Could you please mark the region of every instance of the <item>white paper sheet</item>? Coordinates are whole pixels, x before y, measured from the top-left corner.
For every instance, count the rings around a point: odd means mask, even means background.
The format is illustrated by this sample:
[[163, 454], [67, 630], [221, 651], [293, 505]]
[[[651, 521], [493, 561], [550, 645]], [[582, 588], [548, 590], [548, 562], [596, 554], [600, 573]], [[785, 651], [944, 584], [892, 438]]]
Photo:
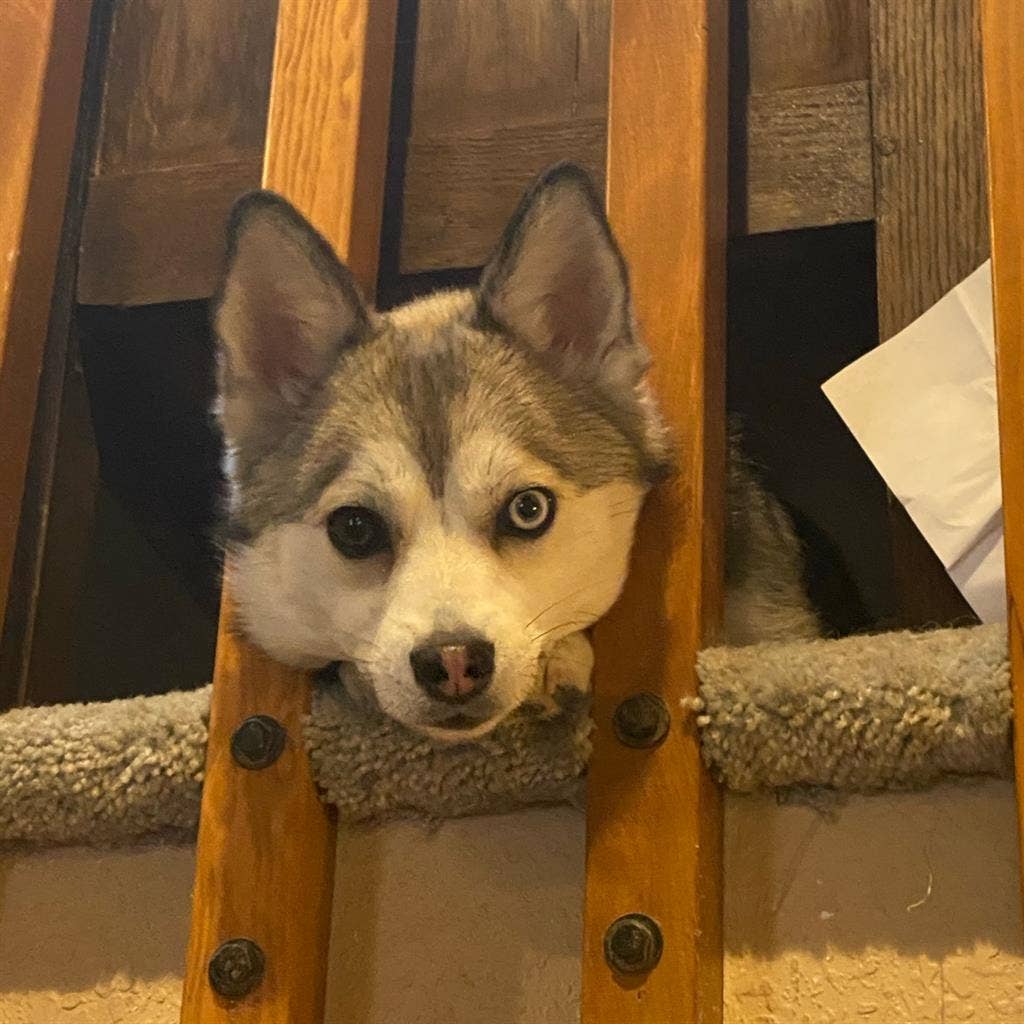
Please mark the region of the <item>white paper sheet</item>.
[[822, 389], [936, 553], [967, 601], [985, 623], [1006, 620], [1006, 597], [996, 396], [994, 342], [990, 262], [984, 264], [904, 330], [824, 383]]

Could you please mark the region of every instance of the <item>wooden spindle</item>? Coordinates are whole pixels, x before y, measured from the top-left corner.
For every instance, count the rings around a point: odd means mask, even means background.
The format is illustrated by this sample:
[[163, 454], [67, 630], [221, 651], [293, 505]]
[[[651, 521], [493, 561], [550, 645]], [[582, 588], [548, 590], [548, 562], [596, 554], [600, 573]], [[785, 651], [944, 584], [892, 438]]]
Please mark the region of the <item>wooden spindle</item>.
[[[190, 936], [181, 1019], [184, 1024], [318, 1024], [323, 1018], [333, 887], [335, 825], [319, 798], [301, 739], [301, 721], [310, 701], [309, 679], [268, 660], [233, 631], [229, 565], [218, 641]], [[347, 260], [369, 297], [374, 294], [383, 199], [396, 12], [395, 0], [280, 0], [262, 183], [289, 198]], [[243, 768], [231, 753], [232, 736], [247, 717], [266, 715], [285, 729], [283, 752], [266, 768]], [[210, 982], [211, 959], [219, 948], [220, 988], [253, 986], [245, 995], [220, 995]], [[257, 752], [274, 737], [261, 736], [258, 725], [251, 744]]]
[[[632, 570], [622, 599], [596, 630], [594, 711], [597, 727], [588, 787], [587, 866], [582, 1003], [582, 1024], [721, 1021], [722, 1006], [721, 873], [721, 796], [702, 765], [697, 732], [679, 702], [696, 691], [695, 660], [698, 649], [713, 638], [721, 613], [725, 461], [724, 372], [726, 199], [727, 0], [662, 3], [614, 0], [612, 25], [608, 192], [610, 218], [630, 265], [636, 311], [654, 359], [653, 386], [679, 442], [679, 476], [652, 495], [641, 518]], [[664, 950], [656, 967], [634, 974], [613, 971], [605, 961], [605, 943], [611, 923], [628, 914], [646, 914], [660, 929]], [[619, 742], [611, 723], [619, 703], [642, 690], [661, 696], [672, 720], [666, 739], [654, 749], [636, 749]], [[648, 941], [641, 921], [632, 935], [641, 950]], [[629, 922], [617, 937], [630, 952]]]

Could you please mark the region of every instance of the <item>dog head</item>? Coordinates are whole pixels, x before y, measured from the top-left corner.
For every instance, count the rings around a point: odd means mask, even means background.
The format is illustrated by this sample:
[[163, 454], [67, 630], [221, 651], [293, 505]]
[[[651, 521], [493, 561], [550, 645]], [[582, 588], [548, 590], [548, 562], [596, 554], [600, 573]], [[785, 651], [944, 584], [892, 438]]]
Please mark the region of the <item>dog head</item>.
[[351, 663], [357, 679], [385, 713], [435, 738], [459, 740], [482, 734], [536, 692], [551, 645], [597, 620], [614, 602], [624, 580], [637, 512], [649, 485], [667, 469], [666, 435], [642, 380], [649, 360], [633, 325], [626, 269], [595, 193], [582, 171], [563, 164], [544, 175], [524, 198], [475, 291], [443, 292], [382, 314], [366, 307], [350, 274], [321, 237], [281, 198], [265, 192], [242, 198], [230, 221], [228, 270], [214, 319], [220, 346], [219, 413], [228, 448], [232, 588], [243, 626], [252, 639], [280, 661], [308, 668], [336, 661]]

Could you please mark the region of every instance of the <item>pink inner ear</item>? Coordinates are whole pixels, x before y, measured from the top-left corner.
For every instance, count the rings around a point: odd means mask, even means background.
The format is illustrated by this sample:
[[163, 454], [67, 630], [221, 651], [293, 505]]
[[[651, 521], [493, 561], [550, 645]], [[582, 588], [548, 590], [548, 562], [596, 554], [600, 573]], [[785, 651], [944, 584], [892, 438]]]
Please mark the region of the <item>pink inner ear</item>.
[[588, 262], [569, 259], [564, 262], [553, 277], [551, 292], [546, 297], [546, 321], [551, 334], [551, 346], [553, 350], [584, 358], [600, 358], [604, 353], [596, 349], [606, 347], [611, 318], [610, 297], [599, 288], [597, 276]]
[[253, 370], [269, 387], [313, 376], [316, 372], [315, 360], [304, 341], [301, 323], [295, 315], [279, 305], [280, 297], [272, 288], [252, 300], [250, 310], [254, 327], [252, 340], [253, 350], [249, 354]]

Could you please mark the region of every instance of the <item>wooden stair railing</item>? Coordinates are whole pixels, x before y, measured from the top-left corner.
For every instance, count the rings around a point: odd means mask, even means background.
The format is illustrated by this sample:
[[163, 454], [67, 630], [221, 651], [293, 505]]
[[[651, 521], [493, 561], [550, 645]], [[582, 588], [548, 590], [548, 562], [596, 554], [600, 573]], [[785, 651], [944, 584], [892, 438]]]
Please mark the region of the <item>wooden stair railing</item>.
[[[333, 887], [335, 823], [318, 796], [301, 738], [301, 720], [309, 703], [310, 685], [306, 676], [275, 664], [248, 645], [233, 629], [228, 565], [218, 641], [190, 935], [181, 1016], [182, 1024], [320, 1024], [323, 1018]], [[368, 296], [375, 292], [385, 173], [396, 12], [395, 0], [280, 0], [262, 183], [292, 201], [345, 258]], [[255, 770], [240, 766], [231, 753], [232, 739], [242, 722], [262, 714], [284, 728], [284, 751], [267, 767]], [[274, 723], [250, 723], [246, 744], [257, 757], [275, 744]]]
[[11, 0], [3, 5], [0, 33], [0, 257], [0, 625], [3, 621], [16, 543], [44, 346], [50, 313], [73, 150], [92, 7], [91, 0]]
[[[720, 620], [725, 448], [724, 392], [726, 0], [664, 5], [615, 0], [613, 22], [608, 190], [610, 216], [633, 268], [635, 304], [655, 359], [654, 386], [680, 442], [680, 475], [654, 495], [644, 512], [630, 581], [615, 611], [597, 628], [596, 741], [590, 782], [582, 1010], [582, 1024], [721, 1020], [721, 810], [719, 794], [702, 766], [696, 733], [679, 702], [695, 692], [695, 657]], [[219, 639], [182, 1024], [233, 1022], [317, 1024], [322, 1020], [334, 858], [334, 824], [319, 802], [298, 734], [310, 691], [305, 677], [275, 665], [248, 646], [232, 629], [229, 567]], [[290, 198], [340, 251], [370, 294], [374, 288], [383, 188], [395, 11], [393, 0], [281, 0], [263, 183]], [[641, 690], [661, 699], [670, 723], [665, 740], [653, 751], [623, 746], [610, 726], [616, 708]], [[231, 755], [231, 739], [244, 721], [261, 714], [284, 728], [284, 750], [269, 767], [247, 771]], [[274, 740], [253, 724], [255, 749]], [[665, 944], [661, 962], [653, 966], [651, 942]]]
[[1024, 6], [999, 0], [984, 0], [982, 7], [982, 37], [989, 180], [989, 209], [991, 230], [1003, 512], [1007, 578], [1009, 645], [1015, 708], [1014, 743], [1020, 848], [1024, 852]]
[[[712, 640], [721, 615], [725, 468], [724, 375], [726, 198], [727, 0], [660, 2], [613, 2], [607, 191], [610, 218], [631, 268], [636, 313], [653, 357], [653, 387], [678, 441], [678, 477], [652, 494], [641, 517], [632, 570], [621, 601], [595, 629], [594, 740], [589, 783], [581, 1024], [714, 1024], [722, 1015], [721, 797], [702, 764], [695, 726], [684, 714], [680, 700], [696, 692], [695, 658], [700, 647]], [[662, 699], [670, 724], [664, 740], [655, 749], [636, 749], [620, 743], [611, 724], [617, 707], [642, 691]], [[660, 962], [650, 970], [644, 959], [658, 939], [664, 944]], [[610, 969], [607, 952], [621, 969]]]

